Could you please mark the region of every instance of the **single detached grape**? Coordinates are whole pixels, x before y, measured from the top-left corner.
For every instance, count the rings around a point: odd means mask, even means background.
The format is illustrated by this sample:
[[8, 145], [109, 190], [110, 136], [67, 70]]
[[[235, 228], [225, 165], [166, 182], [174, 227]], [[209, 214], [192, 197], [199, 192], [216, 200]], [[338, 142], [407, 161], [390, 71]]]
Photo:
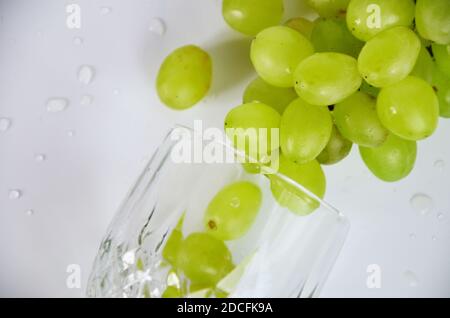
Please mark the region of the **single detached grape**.
[[215, 238], [209, 234], [205, 233], [192, 233], [184, 240], [179, 252], [178, 259], [179, 268], [183, 271], [186, 276], [190, 279], [192, 283], [200, 284], [204, 284], [209, 286], [213, 286], [233, 269], [232, 257], [230, 252], [224, 242]]
[[248, 157], [256, 162], [266, 155], [270, 154], [272, 150], [279, 148], [279, 143], [278, 134], [272, 138], [272, 130], [274, 129], [278, 132], [281, 116], [274, 108], [259, 102], [251, 102], [234, 108], [228, 113], [225, 119], [225, 129], [228, 137], [236, 148], [244, 152]]
[[450, 44], [450, 1], [446, 0], [416, 0], [416, 26], [421, 36], [426, 39], [430, 40], [439, 44], [445, 45]]
[[262, 196], [261, 191], [258, 186], [253, 183], [247, 181], [243, 181], [230, 184], [218, 192], [209, 204], [204, 217], [205, 231], [220, 240], [233, 240], [244, 236], [253, 224], [261, 205]]
[[243, 100], [244, 103], [256, 102], [260, 102], [267, 105], [272, 107], [276, 110], [281, 114], [282, 114], [287, 106], [294, 100], [298, 97], [294, 89], [292, 88], [286, 88], [276, 87], [266, 83], [265, 81], [258, 77], [251, 82], [247, 87], [244, 93]]
[[373, 174], [380, 179], [387, 182], [392, 182], [400, 180], [406, 177], [412, 170], [415, 163], [417, 152], [417, 147], [416, 142], [402, 139], [401, 138], [391, 134], [383, 145], [377, 148], [372, 148], [360, 147], [360, 153], [362, 158], [366, 165]]
[[326, 165], [330, 165], [335, 164], [341, 161], [346, 157], [347, 157], [351, 150], [352, 146], [352, 142], [344, 138], [340, 133], [334, 124], [333, 127], [330, 139], [327, 145], [317, 158], [317, 161], [321, 164]]
[[311, 105], [299, 98], [290, 104], [283, 114], [280, 125], [280, 143], [282, 151], [285, 157], [294, 162], [299, 163], [303, 163], [314, 160], [322, 151], [326, 146], [329, 140], [333, 126], [331, 116], [327, 107]]
[[322, 17], [331, 17], [344, 16], [346, 13], [347, 7], [350, 1], [351, 0], [306, 0], [306, 3], [313, 9]]
[[298, 64], [307, 57], [313, 54], [314, 50], [312, 45], [306, 37], [289, 27], [283, 26], [277, 26], [266, 29], [258, 34], [252, 42], [250, 56], [256, 71], [263, 80], [272, 85], [279, 87], [292, 87], [294, 84], [293, 77], [293, 73]]
[[299, 64], [294, 74], [295, 84], [295, 88], [299, 96], [308, 103], [315, 105], [326, 106], [336, 104], [356, 92], [361, 85], [362, 81], [361, 77], [358, 72], [356, 60], [350, 56], [338, 53], [317, 53], [307, 58]]
[[450, 45], [444, 45], [433, 44], [432, 49], [437, 66], [441, 72], [447, 76], [449, 79], [450, 77]]
[[448, 77], [437, 68], [434, 68], [433, 73], [433, 88], [435, 89], [439, 102], [440, 116], [446, 118], [450, 118], [450, 78]]
[[361, 52], [358, 59], [358, 67], [361, 74], [368, 83], [376, 87], [385, 87], [396, 83], [400, 81], [410, 74], [414, 67], [418, 58], [421, 46], [421, 42], [415, 33], [409, 28], [400, 26], [386, 30], [380, 33], [366, 43]]
[[415, 15], [415, 7], [414, 0], [351, 0], [348, 8], [346, 17], [348, 29], [352, 32], [354, 36], [363, 41], [367, 41], [374, 37], [377, 34], [387, 29], [397, 26], [403, 26], [407, 27], [411, 26]]
[[283, 0], [223, 0], [222, 9], [222, 13], [225, 20], [231, 28], [246, 35], [255, 35], [264, 29], [279, 24], [282, 18], [284, 11]]
[[340, 103], [336, 104], [333, 113], [334, 120], [341, 134], [346, 138], [356, 144], [367, 147], [377, 147], [384, 143], [389, 133], [383, 126], [378, 118], [376, 107], [376, 98], [362, 92], [358, 92]]
[[411, 140], [420, 140], [428, 137], [433, 134], [437, 127], [439, 114], [439, 104], [438, 99], [432, 87], [425, 81], [416, 77], [410, 76], [400, 82], [391, 86], [382, 89], [377, 100], [377, 111], [381, 122], [386, 128], [396, 135], [404, 139]]
[[[278, 203], [282, 206], [287, 208], [292, 212], [299, 215], [308, 215], [318, 208], [320, 204], [317, 200], [307, 194], [298, 187], [284, 180], [278, 174], [268, 175], [271, 183], [271, 191]], [[325, 176], [319, 163], [315, 160], [309, 162], [304, 164], [297, 164], [293, 162], [281, 155], [279, 171], [280, 174], [299, 184], [320, 198], [324, 198], [326, 183]]]
[[311, 34], [314, 27], [314, 22], [311, 21], [307, 19], [301, 17], [297, 17], [289, 20], [285, 23], [285, 26], [287, 26], [297, 31], [303, 35], [308, 39], [312, 38], [311, 37]]
[[158, 94], [162, 102], [171, 108], [178, 110], [186, 109], [191, 107], [201, 100], [207, 93], [210, 87], [212, 78], [212, 63], [210, 57], [207, 53], [197, 46], [189, 45], [177, 49], [167, 56], [160, 68], [157, 78], [156, 85]]
[[311, 35], [311, 41], [315, 48], [316, 52], [336, 52], [350, 55], [356, 58], [359, 54], [364, 44], [364, 43], [353, 36], [348, 29], [344, 19], [334, 18], [322, 19], [317, 20], [314, 25], [314, 28]]
[[435, 67], [435, 64], [429, 52], [425, 47], [426, 46], [422, 45], [416, 64], [413, 70], [410, 75], [412, 75], [420, 78], [424, 80], [430, 84], [432, 84], [433, 80], [433, 71]]

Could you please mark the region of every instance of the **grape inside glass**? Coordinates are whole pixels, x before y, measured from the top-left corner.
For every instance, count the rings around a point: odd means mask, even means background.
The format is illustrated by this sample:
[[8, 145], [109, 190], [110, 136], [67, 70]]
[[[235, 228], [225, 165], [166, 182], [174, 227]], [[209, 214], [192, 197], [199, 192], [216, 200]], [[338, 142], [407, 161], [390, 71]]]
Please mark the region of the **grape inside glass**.
[[[320, 199], [299, 184], [280, 174], [275, 175], [309, 199], [318, 202], [318, 209], [306, 216], [300, 216], [279, 205], [272, 195], [269, 178], [261, 174], [248, 173], [238, 161], [231, 163], [228, 159], [221, 163], [195, 162], [180, 162], [174, 159], [173, 154], [180, 150], [180, 142], [171, 136], [180, 128], [175, 128], [167, 136], [148, 163], [129, 193], [112, 221], [100, 246], [89, 280], [87, 294], [91, 297], [292, 297], [317, 297], [344, 242], [349, 228], [348, 220], [333, 207]], [[245, 191], [252, 191], [261, 200], [259, 210], [252, 223], [239, 238], [223, 241], [212, 239], [205, 227], [205, 214], [215, 195], [231, 184], [237, 184], [238, 188], [244, 186]], [[216, 281], [214, 288], [192, 281], [189, 277], [198, 278], [198, 268], [187, 268], [188, 275], [174, 268], [167, 259], [172, 247], [166, 249], [169, 240], [175, 241], [180, 231], [197, 257], [212, 257], [203, 261], [218, 265], [228, 273]], [[201, 141], [203, 151], [212, 146], [226, 154], [236, 154], [229, 145], [215, 141]], [[261, 195], [245, 186], [249, 182], [260, 188]], [[183, 260], [189, 266], [189, 251], [185, 249]], [[190, 129], [192, 143], [200, 141]], [[202, 248], [210, 252], [206, 254], [199, 252]], [[209, 278], [214, 279], [216, 273], [211, 273]]]

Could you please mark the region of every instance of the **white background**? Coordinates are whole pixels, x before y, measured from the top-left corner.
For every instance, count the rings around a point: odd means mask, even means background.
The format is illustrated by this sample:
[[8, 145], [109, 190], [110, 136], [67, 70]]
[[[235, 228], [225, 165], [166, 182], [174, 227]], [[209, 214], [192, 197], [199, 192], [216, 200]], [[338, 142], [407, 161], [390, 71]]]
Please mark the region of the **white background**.
[[[175, 123], [193, 124], [193, 119], [203, 119], [206, 126], [222, 127], [223, 118], [229, 109], [239, 104], [244, 85], [254, 76], [248, 57], [249, 40], [228, 29], [222, 19], [219, 0], [98, 0], [94, 1], [30, 0], [0, 0], [0, 116], [12, 119], [11, 129], [0, 134], [0, 296], [48, 296], [77, 297], [82, 296], [94, 256], [108, 224], [123, 198], [167, 130]], [[348, 216], [352, 225], [350, 235], [322, 293], [326, 297], [394, 297], [429, 296], [450, 297], [450, 146], [450, 121], [442, 120], [438, 131], [430, 139], [420, 143], [417, 163], [414, 171], [407, 179], [395, 184], [382, 183], [372, 176], [364, 166], [355, 147], [347, 160], [336, 166], [325, 168], [328, 180], [327, 200]], [[214, 84], [210, 95], [193, 109], [183, 112], [170, 111], [159, 102], [154, 91], [155, 76], [163, 57], [175, 48], [186, 44], [197, 44], [210, 51], [214, 62]], [[434, 209], [424, 217], [412, 209], [409, 199], [417, 193], [426, 193], [433, 199]], [[81, 30], [67, 29], [65, 5], [76, 2], [81, 8]], [[82, 272], [82, 289], [66, 288], [66, 269], [69, 264], [80, 264]], [[367, 266], [377, 263], [381, 269], [382, 285], [380, 289], [367, 289]], [[69, 107], [61, 113], [47, 113], [45, 104], [50, 97], [66, 97], [70, 102]], [[97, 73], [90, 85], [79, 83], [76, 70], [83, 64], [93, 65]], [[287, 16], [310, 14], [299, 1], [287, 1]], [[163, 36], [148, 31], [154, 17], [162, 18], [168, 28]], [[80, 99], [85, 93], [95, 98], [91, 105], [80, 105]], [[21, 189], [22, 197], [16, 200], [9, 199], [10, 189]], [[411, 280], [404, 273], [409, 270], [417, 276], [417, 286], [411, 287]], [[433, 165], [438, 159], [448, 163], [442, 170]], [[43, 163], [35, 160], [37, 154], [45, 154], [46, 159]], [[73, 39], [78, 36], [84, 40], [81, 45], [74, 44]], [[112, 8], [110, 14], [102, 15], [102, 7]], [[31, 217], [25, 213], [30, 208], [35, 212]], [[71, 138], [67, 131], [75, 131]]]

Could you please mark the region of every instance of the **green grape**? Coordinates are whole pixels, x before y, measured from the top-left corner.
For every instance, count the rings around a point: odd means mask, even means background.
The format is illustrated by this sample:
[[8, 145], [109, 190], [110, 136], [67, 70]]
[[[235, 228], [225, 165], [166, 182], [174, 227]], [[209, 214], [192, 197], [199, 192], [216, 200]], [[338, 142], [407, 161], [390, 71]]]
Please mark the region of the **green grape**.
[[283, 154], [292, 161], [298, 163], [304, 163], [315, 159], [323, 150], [329, 141], [332, 129], [332, 119], [327, 107], [311, 105], [299, 98], [290, 104], [283, 114], [280, 125], [280, 143]]
[[388, 131], [383, 126], [378, 118], [376, 107], [376, 102], [375, 98], [362, 92], [358, 92], [336, 105], [333, 112], [335, 122], [341, 134], [346, 138], [356, 144], [367, 147], [377, 147], [384, 143], [388, 135]]
[[262, 197], [261, 191], [257, 185], [247, 181], [243, 181], [230, 184], [219, 191], [208, 205], [204, 218], [205, 231], [218, 239], [223, 240], [234, 240], [244, 236], [253, 224], [259, 211], [261, 205]]
[[440, 116], [446, 118], [450, 118], [450, 79], [441, 72], [438, 68], [434, 68], [433, 75], [433, 86], [436, 92], [439, 102]]
[[247, 87], [244, 93], [243, 100], [244, 103], [256, 102], [260, 102], [272, 107], [276, 110], [281, 114], [283, 113], [285, 109], [292, 101], [298, 97], [294, 89], [292, 88], [286, 88], [276, 87], [266, 83], [265, 81], [258, 77], [251, 82]]
[[439, 114], [439, 104], [438, 99], [432, 87], [425, 81], [416, 77], [410, 76], [400, 82], [391, 86], [382, 89], [378, 97], [377, 104], [377, 110], [380, 120], [385, 127], [396, 135], [404, 139], [411, 140], [420, 140], [428, 137], [433, 134], [437, 127]]
[[351, 150], [352, 146], [352, 142], [344, 138], [337, 129], [334, 124], [333, 127], [330, 139], [327, 145], [317, 158], [318, 162], [323, 165], [330, 165], [335, 164], [341, 161], [346, 157], [347, 157]]
[[224, 292], [220, 290], [215, 290], [215, 294], [214, 292], [216, 298], [228, 298], [229, 296], [230, 295], [226, 292]]
[[177, 259], [179, 250], [183, 240], [182, 227], [183, 226], [184, 214], [183, 214], [178, 223], [168, 238], [162, 253], [163, 258], [169, 262], [172, 266], [177, 267]]
[[314, 27], [314, 22], [311, 21], [307, 19], [301, 17], [297, 17], [289, 20], [285, 23], [285, 26], [289, 27], [297, 31], [307, 38], [307, 39], [311, 39], [311, 34]]
[[380, 88], [375, 87], [371, 85], [365, 81], [363, 81], [361, 87], [360, 86], [360, 91], [365, 93], [368, 94], [373, 97], [377, 97], [380, 91]]
[[345, 20], [336, 18], [324, 19], [323, 18], [316, 21], [311, 36], [311, 41], [315, 48], [316, 52], [336, 52], [358, 57], [359, 54], [364, 44], [363, 42], [355, 38], [349, 31], [346, 25]]
[[437, 66], [440, 70], [442, 72], [448, 77], [450, 78], [450, 45], [442, 45], [433, 44], [432, 49]]
[[299, 96], [308, 103], [315, 105], [326, 106], [335, 104], [341, 101], [356, 92], [361, 85], [362, 81], [357, 68], [357, 61], [352, 57], [339, 53], [317, 53], [307, 58], [299, 64], [294, 74], [295, 84], [295, 88]]
[[191, 107], [201, 100], [207, 93], [210, 87], [212, 78], [212, 64], [210, 56], [200, 48], [192, 45], [188, 45], [177, 49], [167, 56], [160, 68], [157, 77], [156, 84], [157, 92], [162, 102], [172, 109], [179, 110], [187, 109]]
[[225, 20], [231, 28], [246, 35], [255, 35], [264, 29], [279, 24], [283, 16], [284, 11], [283, 0], [223, 0], [222, 9], [222, 13]]
[[[274, 150], [279, 148], [279, 141], [276, 135], [272, 139], [272, 129], [278, 129], [281, 117], [277, 111], [271, 107], [259, 102], [251, 102], [239, 106], [232, 109], [227, 115], [225, 119], [225, 128], [227, 136], [238, 150], [242, 151], [251, 159], [255, 160], [255, 162], [260, 161], [265, 155], [269, 155]], [[261, 130], [266, 133], [261, 135]], [[262, 146], [266, 148], [264, 150]]]
[[445, 45], [450, 44], [450, 1], [446, 0], [416, 0], [416, 26], [418, 31], [423, 38], [430, 40], [439, 44]]
[[352, 32], [354, 36], [361, 40], [365, 41], [369, 40], [379, 33], [387, 29], [397, 26], [403, 26], [407, 27], [411, 26], [415, 15], [415, 5], [413, 0], [351, 0], [348, 8], [346, 17], [348, 29]]
[[345, 15], [350, 0], [307, 0], [306, 3], [313, 9], [322, 17], [333, 17]]
[[266, 29], [259, 33], [253, 41], [251, 47], [250, 57], [256, 71], [262, 79], [273, 86], [282, 87], [293, 87], [293, 73], [298, 64], [307, 57], [313, 54], [313, 46], [307, 38], [298, 32], [286, 26], [277, 26]]
[[175, 229], [170, 235], [164, 248], [162, 254], [164, 258], [165, 259], [172, 265], [176, 267], [177, 263], [177, 260], [178, 252], [183, 240], [183, 236], [181, 231]]
[[[211, 285], [206, 284], [202, 283], [198, 283], [192, 282], [191, 283], [189, 286], [189, 293], [195, 293], [203, 290], [207, 291], [205, 290], [211, 289]], [[209, 293], [212, 293], [212, 290], [210, 290]]]
[[360, 147], [360, 153], [362, 158], [366, 165], [373, 174], [380, 179], [387, 182], [394, 182], [405, 178], [412, 170], [415, 163], [417, 152], [417, 145], [415, 141], [406, 140], [391, 134], [383, 145], [377, 148], [372, 148]]
[[413, 70], [410, 75], [416, 76], [421, 78], [431, 84], [433, 80], [433, 69], [435, 68], [435, 64], [429, 52], [426, 48], [426, 47], [422, 45], [417, 61]]
[[[326, 183], [325, 176], [319, 163], [315, 160], [309, 162], [304, 164], [297, 164], [291, 161], [282, 155], [281, 154], [280, 159], [279, 175], [280, 174], [287, 177], [293, 181], [298, 183], [321, 199], [325, 193]], [[315, 199], [304, 192], [299, 188], [282, 179], [278, 174], [268, 175], [271, 183], [271, 190], [277, 202], [282, 206], [287, 208], [293, 213], [304, 216], [310, 214], [320, 206], [320, 203]]]
[[174, 286], [168, 286], [165, 290], [162, 295], [162, 298], [180, 298], [182, 297], [182, 293], [181, 290]]
[[396, 83], [400, 81], [410, 74], [414, 67], [418, 58], [421, 46], [421, 42], [415, 33], [408, 28], [400, 26], [383, 31], [367, 42], [363, 48], [358, 59], [358, 67], [361, 74], [368, 83], [376, 87], [385, 87]]
[[192, 233], [184, 240], [179, 252], [178, 259], [179, 268], [183, 271], [186, 276], [190, 279], [192, 283], [199, 284], [203, 284], [209, 286], [213, 286], [225, 276], [232, 271], [234, 266], [232, 262], [232, 257], [230, 252], [224, 242], [215, 238], [209, 234], [205, 233]]

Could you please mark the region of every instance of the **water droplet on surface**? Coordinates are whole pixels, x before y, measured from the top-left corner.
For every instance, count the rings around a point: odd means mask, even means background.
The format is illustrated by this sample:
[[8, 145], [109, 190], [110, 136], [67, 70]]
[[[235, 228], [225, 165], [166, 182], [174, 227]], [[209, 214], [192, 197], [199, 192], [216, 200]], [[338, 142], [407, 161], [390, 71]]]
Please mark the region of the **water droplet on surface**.
[[80, 103], [81, 105], [86, 106], [91, 105], [93, 101], [93, 96], [89, 95], [83, 95], [81, 98]]
[[67, 99], [65, 98], [52, 98], [47, 101], [47, 111], [50, 112], [59, 112], [63, 111], [67, 108], [69, 103]]
[[75, 131], [73, 130], [68, 130], [67, 132], [67, 136], [70, 137], [74, 137], [75, 135]]
[[0, 118], [0, 132], [4, 132], [8, 130], [10, 128], [11, 124], [11, 119], [7, 118]]
[[100, 14], [104, 16], [110, 14], [112, 11], [113, 10], [109, 7], [104, 7], [106, 6], [100, 8]]
[[27, 216], [31, 216], [34, 215], [34, 210], [30, 209], [29, 209], [25, 212]]
[[439, 213], [437, 216], [438, 219], [441, 220], [444, 218], [444, 214], [443, 213]]
[[413, 209], [417, 212], [422, 215], [427, 215], [432, 211], [433, 207], [433, 202], [431, 198], [427, 195], [419, 193], [420, 194], [416, 194], [410, 199], [410, 203]]
[[159, 18], [153, 18], [149, 26], [149, 31], [157, 35], [161, 36], [165, 34], [166, 30], [166, 26], [163, 20]]
[[42, 162], [46, 160], [46, 155], [44, 154], [39, 154], [35, 155], [35, 158], [36, 162]]
[[409, 236], [410, 239], [416, 239], [417, 237], [415, 233], [410, 233]]
[[438, 160], [434, 162], [433, 167], [437, 169], [442, 171], [445, 167], [445, 162], [442, 160]]
[[78, 80], [82, 83], [87, 85], [91, 83], [93, 80], [95, 73], [95, 71], [93, 67], [88, 65], [81, 65], [78, 71]]
[[432, 235], [432, 238], [431, 236], [432, 241], [437, 241], [437, 236], [436, 235]]
[[14, 189], [9, 191], [9, 199], [14, 200], [18, 199], [22, 196], [22, 192], [20, 190]]
[[237, 197], [233, 197], [235, 198], [232, 198], [230, 202], [230, 206], [234, 208], [238, 208], [240, 205], [240, 199]]
[[406, 280], [409, 287], [417, 287], [419, 284], [419, 280], [416, 274], [410, 270], [406, 270], [403, 274], [403, 275]]
[[74, 37], [73, 40], [73, 44], [78, 45], [82, 45], [83, 43], [83, 39], [80, 37]]

